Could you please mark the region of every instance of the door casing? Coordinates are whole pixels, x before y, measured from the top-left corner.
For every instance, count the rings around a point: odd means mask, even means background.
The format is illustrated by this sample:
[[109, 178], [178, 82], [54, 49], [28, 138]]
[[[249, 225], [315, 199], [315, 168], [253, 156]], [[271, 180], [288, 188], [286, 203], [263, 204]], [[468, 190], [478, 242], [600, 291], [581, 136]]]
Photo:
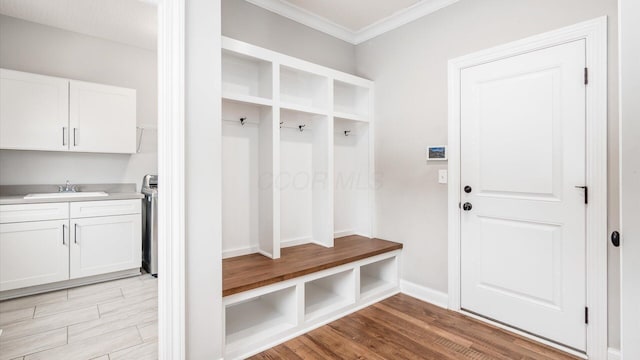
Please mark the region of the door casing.
[[[586, 152], [587, 162], [586, 182], [589, 189], [589, 203], [587, 207], [586, 247], [587, 305], [589, 309], [589, 323], [587, 327], [587, 354], [580, 353], [550, 341], [506, 327], [510, 330], [535, 340], [579, 356], [597, 360], [606, 360], [608, 351], [607, 321], [607, 134], [607, 17], [605, 16], [560, 29], [450, 60], [449, 65], [449, 100], [448, 133], [449, 167], [448, 202], [448, 305], [449, 309], [471, 315], [461, 310], [460, 302], [461, 284], [460, 232], [461, 220], [460, 207], [460, 177], [461, 71], [466, 68], [582, 39], [586, 41], [586, 62], [588, 69], [589, 79], [586, 92]], [[484, 321], [490, 321], [471, 314], [472, 316]]]

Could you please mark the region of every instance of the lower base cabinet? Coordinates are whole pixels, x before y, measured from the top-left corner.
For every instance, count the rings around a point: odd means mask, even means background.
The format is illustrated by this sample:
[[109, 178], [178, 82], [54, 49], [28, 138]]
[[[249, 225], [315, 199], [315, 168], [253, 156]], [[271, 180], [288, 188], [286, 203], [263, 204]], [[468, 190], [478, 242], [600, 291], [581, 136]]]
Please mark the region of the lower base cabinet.
[[140, 266], [141, 258], [141, 246], [140, 242], [141, 230], [140, 215], [124, 215], [120, 216], [112, 216], [76, 219], [71, 219], [70, 270], [70, 278], [73, 279], [135, 268]]
[[7, 205], [0, 206], [0, 292], [25, 288], [93, 276], [141, 268], [141, 200], [135, 200], [111, 200], [84, 202]]
[[69, 279], [69, 243], [68, 220], [53, 220], [49, 221], [39, 221], [18, 223], [0, 224], [0, 291], [32, 286], [65, 280]]

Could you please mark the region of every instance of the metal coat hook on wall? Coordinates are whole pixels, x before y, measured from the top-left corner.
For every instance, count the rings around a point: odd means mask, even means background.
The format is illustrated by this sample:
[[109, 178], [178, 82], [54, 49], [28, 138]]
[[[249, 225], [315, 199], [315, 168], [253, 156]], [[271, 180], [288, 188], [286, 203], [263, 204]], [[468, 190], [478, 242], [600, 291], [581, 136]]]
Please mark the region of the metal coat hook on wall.
[[245, 121], [248, 119], [245, 117], [241, 117], [240, 119], [240, 123], [243, 127], [245, 125]]
[[351, 132], [351, 130], [345, 130], [344, 132], [344, 136], [349, 136]]
[[304, 124], [298, 126], [300, 132], [303, 132], [306, 125]]

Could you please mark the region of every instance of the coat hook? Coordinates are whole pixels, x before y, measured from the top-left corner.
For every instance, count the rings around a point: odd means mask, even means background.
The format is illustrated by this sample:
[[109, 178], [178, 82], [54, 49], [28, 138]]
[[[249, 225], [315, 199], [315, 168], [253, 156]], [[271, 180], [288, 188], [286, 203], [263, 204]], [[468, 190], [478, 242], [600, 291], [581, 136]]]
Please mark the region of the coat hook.
[[303, 132], [304, 131], [304, 127], [307, 125], [303, 124], [298, 126], [300, 132]]
[[349, 136], [351, 132], [351, 130], [345, 130], [344, 133], [345, 136]]
[[241, 117], [240, 120], [241, 125], [243, 126], [245, 125], [245, 121], [248, 119], [245, 117]]
[[284, 123], [284, 121], [282, 121], [279, 123], [279, 127], [282, 128]]

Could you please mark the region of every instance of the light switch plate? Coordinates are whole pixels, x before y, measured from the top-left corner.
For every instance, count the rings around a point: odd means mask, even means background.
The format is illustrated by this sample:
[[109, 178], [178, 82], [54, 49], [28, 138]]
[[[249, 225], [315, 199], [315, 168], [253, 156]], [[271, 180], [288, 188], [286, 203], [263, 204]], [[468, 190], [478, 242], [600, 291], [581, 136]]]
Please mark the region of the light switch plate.
[[439, 170], [438, 173], [438, 182], [441, 184], [447, 184], [448, 180], [448, 170]]

